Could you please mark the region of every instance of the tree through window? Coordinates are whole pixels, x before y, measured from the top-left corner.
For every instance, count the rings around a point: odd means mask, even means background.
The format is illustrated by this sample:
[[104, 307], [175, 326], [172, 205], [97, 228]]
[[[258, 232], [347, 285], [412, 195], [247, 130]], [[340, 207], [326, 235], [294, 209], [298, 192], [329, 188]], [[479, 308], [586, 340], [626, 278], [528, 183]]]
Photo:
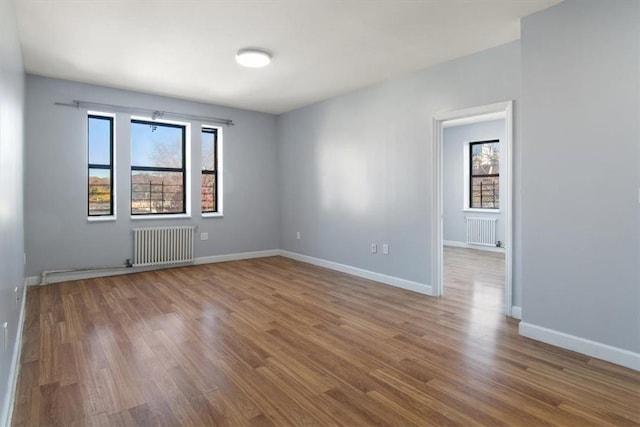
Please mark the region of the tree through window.
[[168, 214], [177, 214], [186, 213], [185, 170], [186, 126], [182, 125], [165, 123], [155, 121], [131, 120], [131, 215]]

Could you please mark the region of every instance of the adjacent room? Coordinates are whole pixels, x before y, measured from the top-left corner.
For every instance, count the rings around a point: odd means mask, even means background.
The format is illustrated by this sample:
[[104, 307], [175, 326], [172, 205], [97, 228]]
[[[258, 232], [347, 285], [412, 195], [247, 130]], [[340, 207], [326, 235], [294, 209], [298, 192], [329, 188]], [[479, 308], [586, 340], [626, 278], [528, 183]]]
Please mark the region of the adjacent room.
[[504, 201], [508, 178], [505, 157], [507, 125], [505, 117], [485, 116], [472, 116], [461, 120], [445, 122], [442, 141], [442, 211], [444, 284], [447, 292], [460, 292], [476, 306], [510, 315], [512, 310], [510, 293], [505, 292], [505, 284], [512, 282], [505, 279], [505, 242], [507, 210]]
[[0, 0], [0, 426], [215, 426], [640, 425], [640, 4], [637, 0], [353, 1], [144, 1]]

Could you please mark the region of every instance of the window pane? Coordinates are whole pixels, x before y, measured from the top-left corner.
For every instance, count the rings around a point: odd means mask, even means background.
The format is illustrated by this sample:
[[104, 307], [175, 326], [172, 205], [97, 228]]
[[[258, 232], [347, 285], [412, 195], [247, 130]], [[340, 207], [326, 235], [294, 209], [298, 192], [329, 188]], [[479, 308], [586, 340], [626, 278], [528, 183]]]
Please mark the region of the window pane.
[[202, 170], [216, 170], [215, 160], [216, 146], [216, 134], [214, 130], [203, 129], [202, 134]]
[[89, 163], [94, 164], [110, 165], [111, 161], [111, 157], [110, 153], [111, 147], [111, 118], [105, 118], [89, 117], [88, 122], [89, 159]]
[[201, 190], [202, 212], [217, 212], [215, 184], [216, 185], [215, 180], [216, 176], [212, 174], [202, 174]]
[[184, 197], [183, 176], [183, 172], [152, 172], [132, 171], [131, 206], [132, 214], [180, 213], [184, 213]]
[[476, 175], [499, 174], [499, 143], [497, 142], [490, 143], [472, 144], [471, 147], [471, 174]]
[[143, 123], [131, 121], [131, 166], [183, 168], [183, 141], [184, 127], [177, 127], [164, 125], [160, 123]]
[[89, 215], [111, 215], [111, 171], [107, 169], [89, 169], [89, 192], [88, 196], [89, 204]]
[[471, 194], [470, 207], [473, 208], [499, 209], [499, 177], [484, 177], [482, 178], [471, 178]]

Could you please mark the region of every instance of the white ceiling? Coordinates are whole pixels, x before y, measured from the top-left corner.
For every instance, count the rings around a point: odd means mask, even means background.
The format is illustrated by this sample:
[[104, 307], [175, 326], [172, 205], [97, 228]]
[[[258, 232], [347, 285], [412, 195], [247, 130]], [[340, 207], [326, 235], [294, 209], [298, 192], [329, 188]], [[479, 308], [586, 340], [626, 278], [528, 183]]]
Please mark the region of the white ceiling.
[[[519, 38], [519, 18], [556, 4], [559, 0], [236, 0], [16, 0], [18, 23], [26, 71], [35, 74], [272, 113], [281, 113], [393, 77], [514, 40]], [[243, 47], [262, 47], [274, 53], [272, 64], [265, 69], [245, 69], [235, 63], [235, 52]]]

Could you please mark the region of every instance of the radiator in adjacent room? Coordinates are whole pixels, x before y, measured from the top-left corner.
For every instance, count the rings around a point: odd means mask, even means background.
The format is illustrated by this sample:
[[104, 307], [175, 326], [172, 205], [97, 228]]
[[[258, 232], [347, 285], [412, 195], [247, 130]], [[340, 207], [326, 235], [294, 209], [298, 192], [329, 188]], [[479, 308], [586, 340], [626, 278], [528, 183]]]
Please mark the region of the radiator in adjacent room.
[[496, 219], [494, 218], [466, 217], [467, 229], [467, 244], [489, 246], [496, 246]]
[[184, 263], [193, 262], [194, 231], [195, 227], [191, 226], [178, 226], [176, 227], [161, 227], [139, 228], [134, 229], [134, 257], [133, 266], [137, 267], [144, 266]]

